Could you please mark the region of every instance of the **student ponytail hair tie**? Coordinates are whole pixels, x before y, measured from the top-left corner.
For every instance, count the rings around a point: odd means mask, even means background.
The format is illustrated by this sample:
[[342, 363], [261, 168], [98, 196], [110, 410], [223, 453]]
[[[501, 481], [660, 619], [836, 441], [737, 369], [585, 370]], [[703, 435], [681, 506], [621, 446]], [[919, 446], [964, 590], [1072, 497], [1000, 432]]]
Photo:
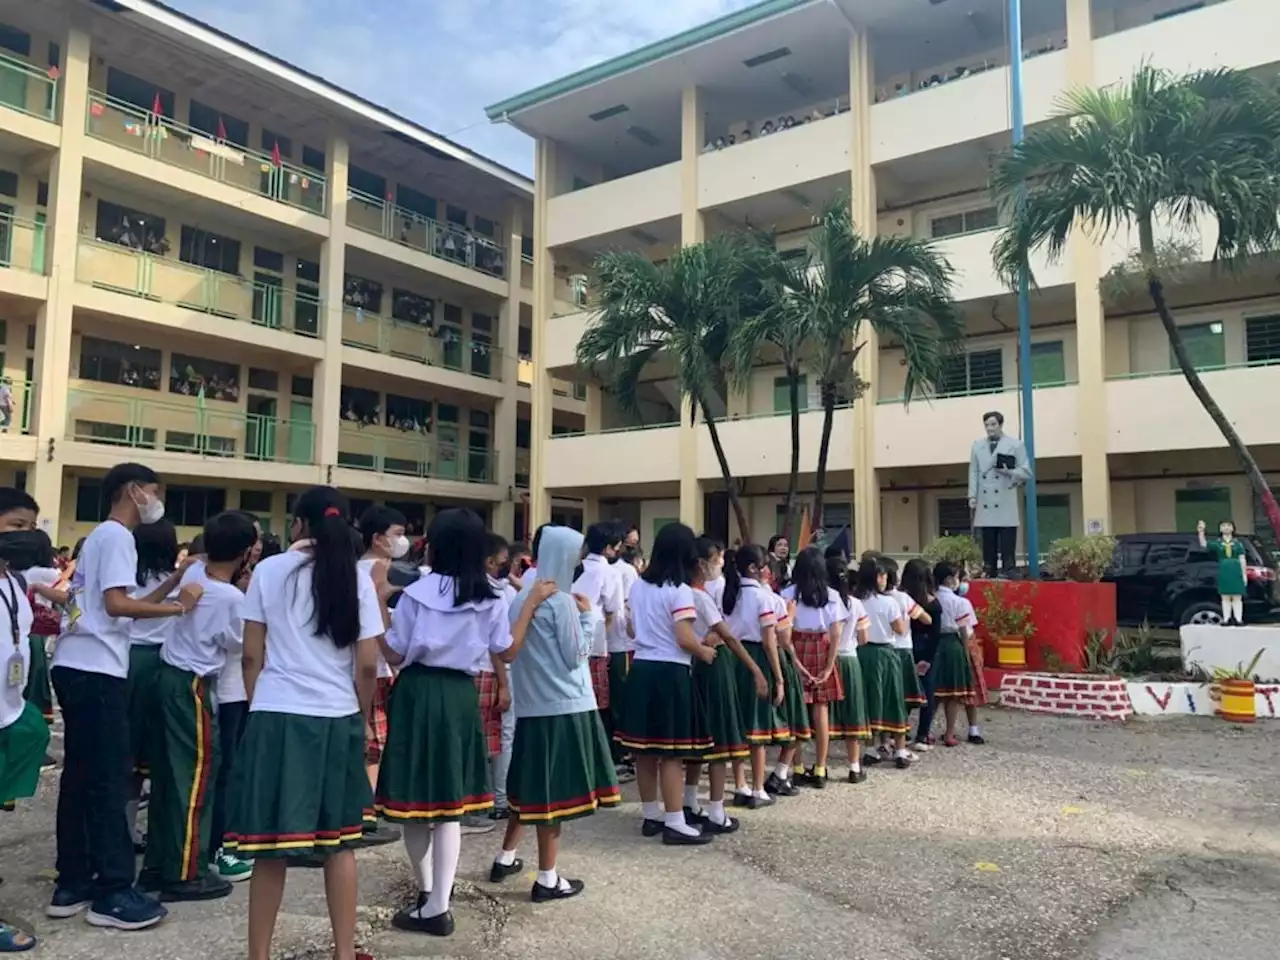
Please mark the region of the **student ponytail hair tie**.
[[338, 517], [341, 515], [341, 511], [335, 506], [329, 506], [324, 509], [323, 514], [324, 517]]

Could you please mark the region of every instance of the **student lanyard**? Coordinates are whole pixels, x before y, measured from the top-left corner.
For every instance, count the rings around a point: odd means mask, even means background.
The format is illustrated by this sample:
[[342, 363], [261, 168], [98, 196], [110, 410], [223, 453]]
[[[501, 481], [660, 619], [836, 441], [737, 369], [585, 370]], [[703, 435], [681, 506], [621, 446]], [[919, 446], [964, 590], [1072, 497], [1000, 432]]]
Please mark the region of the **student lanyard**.
[[9, 687], [19, 687], [23, 685], [23, 659], [20, 645], [21, 641], [19, 629], [17, 587], [11, 576], [5, 576], [9, 583], [9, 590], [10, 596], [5, 596], [4, 591], [0, 588], [0, 598], [3, 602], [9, 615], [14, 650], [9, 659], [7, 670]]

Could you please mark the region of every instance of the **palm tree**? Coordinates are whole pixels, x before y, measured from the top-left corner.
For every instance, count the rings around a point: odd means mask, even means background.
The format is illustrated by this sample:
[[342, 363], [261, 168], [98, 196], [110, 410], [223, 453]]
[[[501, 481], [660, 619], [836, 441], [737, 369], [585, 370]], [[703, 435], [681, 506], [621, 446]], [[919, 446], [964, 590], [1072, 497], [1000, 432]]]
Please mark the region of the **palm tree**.
[[610, 382], [622, 407], [637, 410], [637, 392], [644, 369], [660, 352], [672, 359], [681, 396], [692, 398], [694, 423], [699, 416], [708, 430], [728, 497], [744, 541], [750, 542], [749, 524], [720, 438], [711, 402], [712, 395], [725, 395], [726, 380], [722, 363], [729, 334], [757, 282], [752, 279], [750, 247], [744, 237], [728, 234], [677, 249], [664, 263], [655, 264], [636, 252], [606, 252], [594, 261], [594, 314], [577, 348], [577, 361]]
[[[760, 271], [772, 296], [769, 309], [743, 316], [731, 342], [728, 364], [733, 381], [741, 385], [761, 344], [769, 343], [779, 348], [791, 383], [792, 465], [798, 464], [799, 421], [797, 384], [801, 365], [815, 373], [824, 417], [816, 473], [812, 522], [814, 530], [821, 528], [830, 440], [839, 396], [858, 397], [865, 386], [854, 373], [854, 363], [865, 346], [863, 323], [869, 324], [883, 339], [900, 342], [907, 367], [903, 401], [932, 393], [963, 336], [963, 320], [953, 300], [954, 271], [932, 244], [907, 237], [862, 238], [855, 228], [848, 199], [840, 196], [822, 212], [809, 236], [806, 257], [786, 259], [777, 256], [771, 270]], [[794, 473], [788, 496], [788, 519], [795, 485]]]
[[1280, 99], [1254, 78], [1227, 69], [1176, 75], [1144, 64], [1127, 84], [1075, 91], [1062, 99], [1057, 120], [1035, 129], [998, 160], [991, 186], [1009, 220], [994, 249], [995, 266], [1010, 284], [1026, 265], [1031, 251], [1043, 247], [1051, 260], [1060, 258], [1077, 223], [1099, 240], [1125, 229], [1137, 231], [1139, 274], [1167, 335], [1175, 359], [1190, 388], [1238, 458], [1263, 506], [1274, 534], [1280, 537], [1280, 509], [1257, 463], [1203, 383], [1188, 354], [1165, 294], [1171, 277], [1156, 240], [1156, 224], [1170, 222], [1185, 229], [1213, 219], [1218, 229], [1214, 260], [1233, 265], [1248, 255], [1274, 249], [1280, 234]]

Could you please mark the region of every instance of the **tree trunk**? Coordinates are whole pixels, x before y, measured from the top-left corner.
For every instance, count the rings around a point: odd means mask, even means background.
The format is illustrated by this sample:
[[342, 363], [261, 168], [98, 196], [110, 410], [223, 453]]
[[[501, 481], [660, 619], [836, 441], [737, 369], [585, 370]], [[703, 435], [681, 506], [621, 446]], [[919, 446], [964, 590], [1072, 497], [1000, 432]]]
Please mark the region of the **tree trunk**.
[[815, 482], [815, 492], [812, 523], [812, 530], [824, 529], [823, 517], [825, 486], [830, 438], [832, 434], [836, 394], [834, 387], [828, 381], [821, 384], [821, 397], [823, 413], [823, 422], [817, 464]]
[[736, 518], [743, 543], [751, 543], [750, 526], [738, 492], [737, 483], [731, 472], [718, 432], [718, 428], [705, 400], [699, 397], [698, 403], [705, 424], [708, 430], [728, 497]]
[[[779, 533], [790, 541], [792, 537], [792, 529], [799, 474], [800, 450], [799, 370], [797, 364], [789, 364], [786, 369], [788, 382], [790, 429], [790, 467], [786, 497], [784, 503], [784, 513], [783, 528]], [[799, 550], [806, 545], [798, 545]]]
[[1176, 360], [1190, 388], [1222, 434], [1228, 445], [1240, 462], [1256, 494], [1263, 505], [1273, 536], [1280, 539], [1280, 509], [1266, 479], [1252, 455], [1205, 386], [1186, 351], [1185, 344], [1167, 304], [1161, 280], [1155, 272], [1148, 269], [1147, 281], [1148, 289], [1168, 338]]

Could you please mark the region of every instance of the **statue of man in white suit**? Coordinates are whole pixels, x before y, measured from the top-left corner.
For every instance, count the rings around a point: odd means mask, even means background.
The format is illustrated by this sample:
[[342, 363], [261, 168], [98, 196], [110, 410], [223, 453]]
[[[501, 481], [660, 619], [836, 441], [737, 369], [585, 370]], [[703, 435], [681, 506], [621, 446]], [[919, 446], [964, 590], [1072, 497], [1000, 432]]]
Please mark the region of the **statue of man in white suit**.
[[968, 488], [969, 504], [973, 517], [973, 526], [980, 534], [985, 568], [989, 576], [1006, 575], [1014, 566], [1018, 528], [1020, 524], [1019, 489], [1032, 477], [1032, 468], [1028, 461], [1025, 448], [1020, 440], [1003, 432], [1004, 416], [998, 410], [984, 414], [985, 438], [977, 440], [972, 444]]

